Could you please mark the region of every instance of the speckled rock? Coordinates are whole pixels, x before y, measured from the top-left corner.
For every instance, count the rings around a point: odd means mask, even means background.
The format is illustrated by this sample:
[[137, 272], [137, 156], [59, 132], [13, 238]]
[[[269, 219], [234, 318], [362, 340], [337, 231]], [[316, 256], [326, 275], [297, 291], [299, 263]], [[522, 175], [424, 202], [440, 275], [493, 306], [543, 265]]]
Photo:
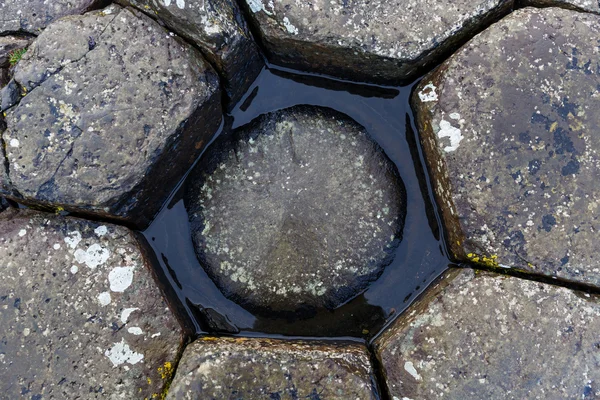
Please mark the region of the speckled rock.
[[520, 0], [521, 4], [542, 7], [564, 7], [564, 8], [587, 12], [600, 13], [600, 2], [597, 0]]
[[174, 0], [119, 0], [120, 3], [132, 5], [151, 15], [154, 15], [170, 29], [197, 45], [223, 78], [223, 85], [233, 105], [245, 93], [264, 65], [259, 49], [254, 41], [237, 3], [229, 0], [194, 0], [190, 1]]
[[404, 188], [396, 168], [362, 127], [348, 117], [332, 110], [314, 107], [295, 107], [264, 115], [235, 133], [231, 141], [222, 142], [196, 168], [190, 180], [185, 201], [190, 218], [194, 246], [201, 263], [226, 296], [249, 308], [272, 311], [291, 311], [324, 307], [333, 308], [357, 294], [382, 272], [401, 236], [406, 206]]
[[509, 11], [513, 0], [457, 0], [365, 1], [345, 0], [310, 2], [302, 2], [291, 0], [268, 1], [264, 0], [246, 0], [251, 15], [262, 37], [264, 45], [272, 62], [305, 70], [364, 81], [391, 83], [412, 79], [422, 73], [424, 67], [437, 62], [475, 32]]
[[81, 14], [107, 3], [107, 0], [54, 0], [50, 1], [46, 0], [4, 0], [0, 5], [0, 33], [25, 32], [39, 34], [41, 30], [57, 19], [67, 15]]
[[0, 398], [15, 399], [25, 395], [27, 399], [73, 399], [77, 398], [140, 399], [161, 393], [177, 359], [182, 340], [181, 328], [171, 313], [154, 282], [148, 265], [140, 253], [136, 239], [130, 231], [122, 227], [39, 213], [10, 209], [0, 214], [0, 336]]
[[221, 119], [220, 94], [217, 75], [197, 51], [141, 13], [112, 6], [104, 10], [64, 18], [48, 27], [32, 45], [16, 68], [14, 77], [25, 95], [17, 105], [7, 111], [7, 129], [2, 135], [8, 158], [8, 177], [4, 179], [5, 192], [20, 202], [34, 206], [61, 207], [68, 211], [122, 220], [138, 227], [144, 227], [157, 211], [167, 195], [190, 165], [219, 126]]
[[492, 274], [476, 274], [470, 270], [450, 272], [417, 303], [397, 320], [376, 342], [377, 355], [382, 364], [389, 392], [394, 399], [574, 399], [592, 399], [600, 395], [600, 380], [598, 331], [600, 327], [600, 300], [596, 297], [555, 286]]
[[516, 268], [600, 286], [600, 263], [597, 250], [598, 230], [600, 226], [600, 188], [596, 182], [600, 172], [600, 136], [597, 131], [600, 121], [600, 70], [596, 42], [600, 40], [600, 16], [556, 8], [526, 8], [517, 11], [479, 35], [424, 80], [416, 89], [412, 101], [417, 113], [417, 122], [437, 197], [440, 204], [452, 252], [457, 259]]
[[186, 348], [167, 398], [175, 400], [226, 399], [274, 399], [289, 400], [294, 399], [363, 400], [379, 399], [368, 353], [364, 346], [356, 344], [336, 344], [317, 342], [283, 341], [264, 339], [219, 339], [207, 337], [198, 340]]

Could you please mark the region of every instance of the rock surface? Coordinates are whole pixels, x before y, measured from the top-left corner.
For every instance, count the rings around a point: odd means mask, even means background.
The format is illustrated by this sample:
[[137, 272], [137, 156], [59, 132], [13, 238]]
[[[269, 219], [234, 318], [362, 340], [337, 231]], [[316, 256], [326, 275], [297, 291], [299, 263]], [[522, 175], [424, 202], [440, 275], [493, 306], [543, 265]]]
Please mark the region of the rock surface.
[[348, 117], [333, 110], [313, 107], [294, 107], [262, 116], [249, 125], [235, 132], [231, 141], [220, 143], [197, 167], [189, 180], [186, 201], [196, 253], [204, 267], [226, 296], [252, 309], [284, 312], [319, 307], [333, 308], [357, 294], [382, 272], [401, 236], [406, 206], [404, 188], [396, 168], [362, 127]]
[[176, 361], [182, 340], [181, 328], [169, 310], [153, 280], [149, 267], [142, 257], [133, 234], [125, 228], [46, 214], [11, 209], [0, 214], [0, 370], [0, 390], [4, 398], [16, 399], [22, 396], [33, 399], [150, 398], [161, 393]]
[[15, 79], [26, 96], [6, 114], [7, 129], [2, 135], [9, 163], [3, 184], [5, 193], [26, 204], [36, 206], [61, 207], [69, 211], [123, 220], [137, 227], [144, 227], [158, 210], [165, 197], [199, 154], [202, 148], [219, 126], [221, 118], [218, 77], [197, 51], [142, 14], [115, 6], [80, 16], [66, 17], [48, 27], [37, 39], [15, 69]]
[[382, 363], [390, 394], [394, 399], [425, 399], [442, 398], [467, 400], [474, 399], [593, 399], [600, 393], [598, 361], [600, 354], [597, 332], [600, 328], [600, 303], [598, 298], [563, 288], [520, 279], [485, 273], [477, 274], [470, 270], [455, 271], [449, 273], [417, 303], [396, 321], [376, 343], [378, 356]]
[[600, 137], [597, 133], [600, 120], [600, 66], [596, 44], [600, 39], [600, 16], [557, 8], [525, 8], [515, 12], [476, 37], [424, 80], [413, 94], [413, 105], [417, 113], [417, 124], [447, 231], [452, 252], [457, 259], [516, 268], [600, 286], [600, 260], [596, 249], [600, 224], [600, 188], [596, 182], [600, 172]]
[[363, 400], [378, 399], [374, 377], [366, 348], [357, 344], [329, 344], [316, 342], [283, 341], [264, 339], [220, 339], [207, 337], [197, 340], [186, 348], [168, 395], [167, 399], [293, 399]]
[[121, 3], [133, 5], [143, 11], [155, 16], [170, 29], [194, 43], [201, 49], [203, 53], [224, 79], [224, 87], [231, 101], [231, 106], [240, 99], [261, 70], [264, 64], [257, 45], [254, 41], [237, 3], [229, 0], [178, 1], [174, 0], [120, 0]]
[[468, 0], [372, 1], [368, 2], [343, 0], [323, 2], [300, 2], [292, 0], [271, 1], [261, 0], [246, 0], [251, 15], [260, 32], [270, 60], [274, 63], [310, 71], [324, 73], [348, 79], [376, 82], [393, 83], [414, 78], [419, 75], [424, 67], [440, 61], [442, 56], [458, 47], [461, 42], [480, 29], [510, 11], [513, 0]]
[[8, 33], [21, 31], [35, 34], [39, 34], [41, 30], [54, 21], [66, 15], [81, 14], [107, 3], [107, 0], [29, 0], [25, 1], [19, 0], [4, 0], [0, 5], [0, 33]]
[[5, 198], [1, 197], [0, 198], [0, 212], [3, 211], [9, 207], [9, 205]]
[[600, 3], [596, 0], [520, 0], [523, 5], [528, 5], [542, 7], [564, 7], [564, 8], [587, 12], [600, 13]]

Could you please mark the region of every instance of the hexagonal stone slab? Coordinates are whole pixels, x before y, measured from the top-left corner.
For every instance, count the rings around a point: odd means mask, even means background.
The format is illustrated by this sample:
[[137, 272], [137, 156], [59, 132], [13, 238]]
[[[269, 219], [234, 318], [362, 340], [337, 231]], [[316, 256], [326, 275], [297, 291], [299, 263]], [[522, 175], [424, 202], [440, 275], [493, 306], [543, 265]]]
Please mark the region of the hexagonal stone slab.
[[600, 70], [596, 42], [600, 40], [600, 16], [556, 8], [537, 9], [526, 8], [517, 11], [479, 35], [430, 75], [417, 87], [412, 100], [417, 113], [417, 124], [447, 231], [452, 252], [457, 259], [516, 268], [600, 286], [600, 260], [596, 251], [600, 218], [598, 177], [600, 173], [600, 136], [596, 133], [600, 123]]
[[541, 7], [562, 7], [575, 10], [597, 13], [600, 13], [600, 3], [596, 0], [521, 0], [523, 5], [529, 5]]
[[513, 0], [471, 0], [377, 1], [354, 1], [302, 2], [291, 0], [272, 1], [260, 0], [246, 0], [251, 15], [260, 32], [269, 57], [272, 62], [305, 70], [364, 81], [391, 83], [414, 78], [420, 74], [423, 68], [434, 63], [479, 29], [508, 12], [512, 6]]
[[374, 375], [370, 364], [368, 352], [364, 346], [356, 344], [332, 344], [316, 342], [286, 341], [263, 339], [253, 339], [213, 338], [207, 337], [196, 341], [187, 347], [178, 368], [177, 373], [169, 390], [168, 399], [329, 399], [335, 400], [350, 399], [378, 399]]
[[199, 47], [207, 58], [218, 71], [224, 79], [224, 87], [233, 104], [240, 99], [261, 70], [264, 65], [258, 47], [254, 41], [237, 3], [229, 0], [194, 0], [190, 1], [174, 0], [119, 0], [124, 4], [130, 4], [150, 14], [154, 15], [170, 29], [188, 39]]
[[2, 185], [6, 195], [28, 205], [62, 208], [68, 211], [122, 220], [138, 227], [144, 227], [157, 211], [167, 195], [193, 161], [220, 124], [221, 112], [218, 77], [197, 51], [142, 14], [115, 6], [80, 16], [66, 17], [48, 27], [35, 41], [16, 68], [15, 79], [25, 95], [17, 105], [7, 111], [7, 130], [1, 135], [6, 147], [8, 163]]
[[377, 278], [392, 258], [394, 249], [400, 241], [406, 208], [404, 187], [396, 168], [362, 126], [348, 117], [333, 110], [315, 107], [296, 107], [264, 115], [234, 133], [233, 138], [216, 147], [197, 167], [189, 180], [186, 201], [196, 253], [208, 273], [226, 295], [244, 306], [261, 311], [289, 312], [323, 307], [334, 308], [365, 289], [371, 281]]
[[472, 270], [451, 271], [416, 304], [403, 315], [376, 342], [377, 355], [383, 366], [389, 392], [394, 399], [446, 398], [451, 399], [488, 399], [593, 398], [599, 391], [600, 371], [597, 366], [600, 353], [598, 334], [600, 327], [600, 302], [597, 297], [546, 284], [486, 273], [475, 274]]
[[81, 14], [107, 3], [105, 0], [55, 0], [51, 1], [43, 0], [4, 0], [0, 6], [0, 33], [10, 33], [20, 31], [37, 34], [44, 28], [54, 21], [66, 15]]
[[18, 398], [22, 395], [32, 398], [148, 398], [161, 394], [175, 364], [182, 341], [181, 327], [171, 313], [154, 282], [149, 266], [140, 253], [136, 239], [130, 231], [122, 227], [39, 213], [11, 209], [0, 214], [0, 338], [0, 392], [8, 398]]

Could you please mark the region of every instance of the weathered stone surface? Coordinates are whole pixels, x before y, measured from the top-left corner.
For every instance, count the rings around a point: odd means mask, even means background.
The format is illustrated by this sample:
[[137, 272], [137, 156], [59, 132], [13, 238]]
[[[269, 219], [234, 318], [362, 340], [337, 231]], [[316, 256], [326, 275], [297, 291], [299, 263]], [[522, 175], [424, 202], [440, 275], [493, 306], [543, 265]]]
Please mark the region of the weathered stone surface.
[[600, 3], [596, 0], [519, 0], [524, 5], [528, 5], [542, 7], [547, 7], [551, 6], [556, 7], [562, 7], [575, 10], [582, 11], [597, 13], [600, 13]]
[[29, 0], [25, 1], [19, 0], [4, 0], [0, 5], [0, 33], [7, 33], [21, 31], [35, 34], [39, 34], [41, 30], [57, 19], [67, 15], [82, 14], [109, 2], [105, 0]]
[[43, 399], [107, 398], [142, 399], [161, 393], [177, 358], [182, 339], [181, 328], [170, 312], [153, 280], [149, 267], [142, 257], [133, 234], [125, 228], [39, 213], [10, 209], [0, 214], [0, 338], [0, 389], [3, 398], [17, 399], [24, 395], [28, 398]]
[[189, 214], [196, 253], [209, 274], [225, 294], [246, 307], [272, 311], [294, 311], [300, 308], [335, 307], [357, 294], [380, 274], [389, 261], [401, 237], [406, 207], [404, 188], [396, 168], [362, 127], [348, 117], [332, 110], [314, 107], [295, 107], [264, 115], [235, 133], [230, 141], [222, 142], [198, 165], [189, 181], [185, 204]]
[[121, 3], [132, 5], [155, 16], [171, 30], [195, 43], [224, 79], [224, 87], [233, 105], [245, 93], [264, 65], [259, 49], [254, 41], [237, 3], [229, 0], [194, 0], [190, 1], [162, 0], [120, 0]]
[[168, 395], [167, 399], [292, 399], [329, 399], [334, 400], [361, 399], [378, 399], [377, 391], [368, 353], [364, 346], [356, 344], [330, 344], [318, 342], [283, 341], [264, 339], [235, 339], [223, 338], [219, 339], [207, 337], [197, 340], [186, 348]]
[[422, 142], [449, 237], [449, 244], [455, 258], [522, 269], [600, 286], [600, 264], [597, 247], [600, 218], [598, 177], [600, 173], [600, 137], [597, 133], [600, 122], [600, 68], [596, 43], [600, 38], [600, 16], [556, 8], [525, 8], [517, 11], [479, 35], [424, 80], [415, 90], [413, 101]]
[[197, 51], [142, 14], [114, 5], [104, 10], [61, 19], [47, 28], [32, 45], [16, 68], [15, 79], [26, 94], [18, 104], [7, 112], [7, 129], [2, 135], [7, 151], [9, 169], [3, 185], [18, 193], [12, 196], [20, 202], [37, 206], [61, 207], [71, 212], [86, 213], [121, 219], [142, 228], [158, 210], [165, 197], [198, 155], [203, 146], [217, 129], [221, 119], [218, 77]]
[[436, 62], [477, 30], [508, 12], [512, 5], [513, 0], [461, 0], [363, 1], [300, 2], [292, 0], [271, 1], [261, 0], [245, 0], [259, 30], [270, 59], [275, 63], [357, 80], [390, 83], [411, 79], [422, 73], [422, 68]]
[[563, 288], [520, 279], [485, 273], [476, 275], [471, 269], [451, 272], [393, 325], [376, 343], [377, 354], [382, 363], [390, 394], [395, 399], [425, 399], [442, 398], [468, 400], [473, 399], [582, 399], [595, 398], [600, 392], [598, 385], [600, 379], [598, 333], [600, 326], [600, 303], [598, 298]]

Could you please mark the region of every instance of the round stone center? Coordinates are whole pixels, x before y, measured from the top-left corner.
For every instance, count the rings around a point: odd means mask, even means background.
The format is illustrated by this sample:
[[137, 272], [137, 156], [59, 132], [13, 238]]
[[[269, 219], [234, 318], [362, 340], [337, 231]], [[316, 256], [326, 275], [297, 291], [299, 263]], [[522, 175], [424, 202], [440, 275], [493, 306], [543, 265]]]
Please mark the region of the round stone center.
[[346, 116], [328, 109], [302, 106], [263, 115], [251, 124], [235, 132], [228, 142], [223, 141], [207, 154], [189, 179], [185, 202], [190, 218], [194, 246], [202, 265], [226, 296], [249, 308], [274, 311], [295, 311], [301, 308], [325, 307], [334, 308], [364, 290], [372, 280], [376, 279], [391, 260], [393, 250], [400, 241], [406, 206], [404, 187], [395, 166], [360, 125]]

